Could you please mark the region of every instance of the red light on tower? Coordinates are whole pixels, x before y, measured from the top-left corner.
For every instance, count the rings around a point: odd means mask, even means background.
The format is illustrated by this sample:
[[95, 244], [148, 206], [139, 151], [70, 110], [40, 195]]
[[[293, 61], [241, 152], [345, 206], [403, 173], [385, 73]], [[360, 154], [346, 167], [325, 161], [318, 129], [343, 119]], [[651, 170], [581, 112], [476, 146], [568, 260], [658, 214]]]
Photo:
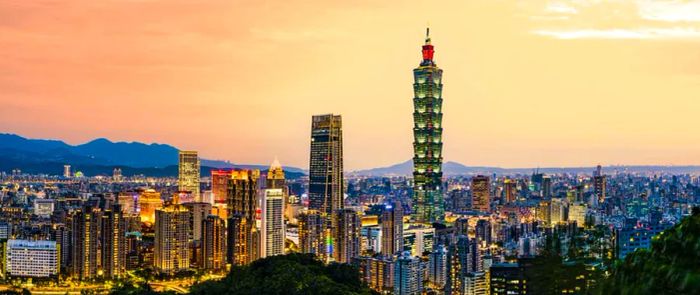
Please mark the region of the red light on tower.
[[423, 60], [432, 60], [433, 58], [434, 52], [434, 48], [432, 44], [431, 45], [431, 40], [429, 36], [429, 28], [427, 28], [426, 32], [426, 36], [425, 45], [422, 46], [422, 50]]

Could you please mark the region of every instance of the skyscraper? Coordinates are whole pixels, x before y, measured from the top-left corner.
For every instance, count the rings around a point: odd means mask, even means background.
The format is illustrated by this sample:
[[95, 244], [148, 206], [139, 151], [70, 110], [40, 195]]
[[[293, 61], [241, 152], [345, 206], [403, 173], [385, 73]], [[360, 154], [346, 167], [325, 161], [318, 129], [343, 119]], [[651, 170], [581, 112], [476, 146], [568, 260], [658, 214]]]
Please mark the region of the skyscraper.
[[390, 257], [403, 250], [403, 209], [400, 202], [397, 201], [392, 204], [387, 204], [381, 217], [382, 245], [381, 251], [385, 256]]
[[200, 242], [202, 235], [202, 223], [205, 218], [211, 213], [212, 208], [211, 204], [207, 203], [200, 202], [184, 203], [183, 206], [187, 209], [189, 213], [189, 217], [190, 235], [189, 239], [196, 244]]
[[504, 191], [505, 203], [511, 203], [515, 202], [517, 189], [516, 187], [517, 183], [515, 180], [509, 179], [505, 179], [503, 184], [504, 186]]
[[394, 272], [395, 270], [394, 279], [394, 295], [417, 295], [422, 294], [423, 280], [423, 272], [420, 258], [411, 256], [410, 252], [406, 251], [401, 254], [395, 263]]
[[284, 214], [284, 193], [282, 189], [278, 188], [264, 189], [261, 203], [261, 221], [260, 244], [260, 258], [271, 256], [284, 254], [285, 235]]
[[258, 255], [258, 233], [255, 226], [257, 202], [258, 198], [257, 191], [260, 174], [260, 170], [237, 170], [232, 172], [231, 178], [228, 181], [227, 196], [228, 220], [227, 229], [228, 233], [227, 248], [227, 258], [230, 263], [238, 265], [245, 265], [257, 259]]
[[606, 196], [606, 191], [607, 181], [606, 177], [602, 172], [602, 168], [599, 164], [594, 172], [594, 194], [597, 198], [597, 204], [596, 205], [604, 203]]
[[321, 115], [313, 116], [312, 121], [309, 179], [309, 209], [323, 212], [329, 216], [337, 210], [343, 208], [343, 195], [344, 191], [343, 174], [343, 152], [342, 129], [342, 119], [340, 115], [326, 114], [328, 115]]
[[181, 205], [171, 205], [157, 210], [156, 211], [154, 249], [154, 265], [156, 269], [162, 273], [174, 273], [183, 270], [189, 269], [190, 263], [190, 254], [188, 246], [190, 227], [189, 219], [190, 215], [187, 209]]
[[428, 223], [444, 220], [444, 205], [442, 191], [442, 98], [442, 70], [437, 67], [433, 60], [434, 49], [427, 29], [425, 43], [422, 48], [423, 59], [418, 68], [414, 69], [414, 114], [414, 126], [413, 130], [414, 136], [414, 155], [413, 159], [414, 169], [414, 195], [413, 199], [414, 221]]
[[71, 273], [73, 277], [82, 280], [96, 278], [98, 273], [99, 251], [99, 238], [101, 215], [102, 212], [97, 208], [84, 207], [73, 214], [72, 219], [72, 242], [73, 250], [71, 254], [72, 260], [72, 266]]
[[100, 236], [101, 246], [101, 268], [105, 277], [119, 277], [125, 274], [126, 268], [126, 231], [127, 223], [123, 216], [119, 205], [115, 205], [110, 208], [105, 210], [102, 215]]
[[232, 174], [232, 170], [211, 170], [211, 187], [212, 193], [214, 197], [214, 204], [226, 204], [227, 196], [228, 179], [230, 179]]
[[472, 204], [473, 210], [479, 211], [487, 214], [490, 210], [490, 187], [489, 178], [486, 176], [479, 175], [472, 178], [471, 184], [472, 196]]
[[345, 263], [349, 263], [353, 260], [351, 259], [359, 256], [361, 251], [360, 243], [361, 223], [361, 219], [358, 213], [350, 209], [341, 209], [335, 212], [334, 216], [332, 232], [333, 234], [333, 257], [336, 262]]
[[186, 191], [191, 192], [197, 202], [201, 200], [200, 191], [200, 161], [196, 151], [179, 151], [179, 175], [178, 186], [180, 191]]
[[211, 270], [221, 270], [225, 268], [226, 263], [225, 256], [226, 252], [225, 243], [225, 224], [224, 220], [217, 216], [213, 215], [209, 215], [203, 220], [202, 229], [201, 250], [200, 252], [201, 258], [198, 260], [202, 262], [200, 266], [202, 269]]

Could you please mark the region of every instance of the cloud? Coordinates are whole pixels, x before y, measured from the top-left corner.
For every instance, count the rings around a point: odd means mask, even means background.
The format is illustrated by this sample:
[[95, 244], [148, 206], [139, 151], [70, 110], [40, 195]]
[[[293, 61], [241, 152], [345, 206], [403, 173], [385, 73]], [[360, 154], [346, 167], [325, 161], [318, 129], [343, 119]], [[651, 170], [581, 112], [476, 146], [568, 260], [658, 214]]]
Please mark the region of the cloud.
[[646, 40], [663, 39], [700, 39], [700, 1], [662, 0], [616, 0], [610, 1], [588, 0], [569, 0], [567, 1], [548, 1], [541, 3], [539, 12], [535, 11], [534, 15], [529, 18], [536, 23], [531, 32], [538, 35], [562, 39], [642, 39]]
[[585, 38], [608, 39], [677, 39], [700, 38], [700, 30], [693, 28], [641, 28], [637, 29], [612, 29], [602, 30], [592, 29], [570, 30], [563, 30], [559, 31], [551, 30], [535, 30], [534, 33], [539, 35], [553, 37], [559, 39], [578, 39]]

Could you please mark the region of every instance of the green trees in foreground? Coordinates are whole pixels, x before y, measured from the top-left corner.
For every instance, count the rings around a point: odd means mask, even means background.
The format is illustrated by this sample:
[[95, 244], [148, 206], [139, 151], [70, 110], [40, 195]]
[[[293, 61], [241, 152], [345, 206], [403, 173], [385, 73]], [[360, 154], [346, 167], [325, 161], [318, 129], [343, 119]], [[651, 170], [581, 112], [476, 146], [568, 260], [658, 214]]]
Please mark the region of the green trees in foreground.
[[700, 208], [694, 208], [692, 216], [685, 218], [679, 223], [655, 237], [652, 241], [651, 250], [638, 250], [627, 256], [614, 267], [611, 275], [600, 287], [599, 294], [619, 294], [623, 295], [642, 294], [700, 294]]
[[192, 287], [191, 294], [201, 295], [222, 294], [253, 294], [257, 295], [266, 294], [282, 294], [286, 295], [303, 294], [332, 294], [336, 295], [349, 294], [373, 294], [371, 290], [360, 281], [358, 269], [350, 265], [334, 263], [327, 265], [317, 260], [310, 254], [287, 254], [289, 255], [275, 256], [258, 260], [246, 266], [235, 266], [225, 278], [219, 281], [207, 281]]

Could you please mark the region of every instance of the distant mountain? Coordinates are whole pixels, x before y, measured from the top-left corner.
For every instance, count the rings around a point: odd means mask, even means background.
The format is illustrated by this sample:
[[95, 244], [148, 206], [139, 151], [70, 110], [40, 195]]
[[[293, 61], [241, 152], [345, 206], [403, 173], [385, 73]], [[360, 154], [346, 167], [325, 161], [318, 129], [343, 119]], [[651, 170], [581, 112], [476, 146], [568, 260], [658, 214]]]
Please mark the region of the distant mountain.
[[[562, 173], [591, 173], [596, 167], [556, 167], [534, 168], [509, 168], [474, 166], [468, 166], [455, 162], [448, 161], [443, 164], [443, 173], [448, 176], [461, 175], [473, 175], [480, 174], [484, 175], [497, 174], [531, 174], [536, 171], [543, 173], [555, 174]], [[649, 172], [658, 173], [671, 173], [675, 174], [700, 173], [700, 166], [686, 165], [687, 166], [637, 165], [621, 165], [619, 166], [607, 166], [602, 169], [609, 174], [618, 172], [637, 173]], [[385, 167], [354, 171], [347, 173], [351, 175], [378, 176], [410, 176], [413, 172], [413, 160], [408, 161]]]
[[[152, 176], [164, 176], [177, 175], [178, 154], [179, 150], [171, 145], [154, 143], [148, 144], [137, 142], [113, 142], [104, 138], [99, 138], [84, 144], [74, 146], [58, 140], [29, 139], [13, 134], [0, 134], [0, 171], [9, 171], [13, 169], [19, 169], [31, 173], [62, 174], [63, 164], [71, 164], [77, 172], [79, 168], [86, 175], [111, 174], [113, 167], [121, 167], [124, 175], [141, 174]], [[230, 168], [267, 169], [269, 165], [257, 165], [235, 164], [225, 161], [202, 159], [202, 175], [207, 175], [210, 169]], [[304, 170], [294, 167], [284, 167], [287, 173], [303, 174]]]

